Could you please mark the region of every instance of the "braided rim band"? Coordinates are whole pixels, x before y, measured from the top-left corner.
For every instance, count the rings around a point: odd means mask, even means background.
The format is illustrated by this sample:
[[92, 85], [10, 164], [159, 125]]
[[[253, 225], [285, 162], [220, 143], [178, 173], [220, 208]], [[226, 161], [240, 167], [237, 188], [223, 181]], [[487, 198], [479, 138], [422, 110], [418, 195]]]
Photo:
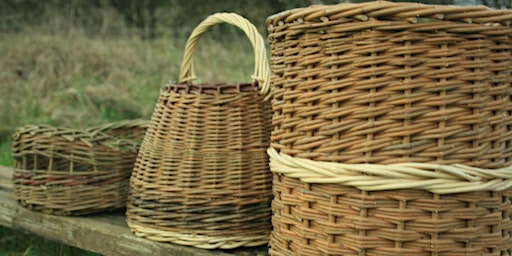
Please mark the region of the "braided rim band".
[[420, 163], [406, 163], [382, 165], [378, 164], [346, 164], [311, 160], [302, 158], [292, 157], [283, 153], [279, 153], [272, 147], [267, 150], [270, 157], [270, 167], [272, 172], [279, 173], [292, 178], [297, 178], [306, 183], [321, 183], [336, 184], [355, 187], [364, 191], [373, 191], [407, 189], [420, 189], [439, 194], [448, 194], [479, 191], [503, 191], [512, 188], [512, 166], [498, 169], [482, 169], [458, 164], [452, 165], [447, 165]]
[[218, 13], [208, 17], [195, 28], [190, 35], [186, 44], [179, 77], [179, 82], [194, 82], [196, 78], [194, 73], [192, 60], [193, 54], [201, 35], [214, 25], [222, 23], [227, 23], [235, 26], [243, 30], [253, 46], [255, 53], [255, 66], [254, 73], [252, 76], [253, 81], [257, 81], [261, 88], [259, 93], [266, 94], [270, 92], [270, 70], [264, 41], [262, 37], [258, 32], [254, 25], [240, 15], [233, 13]]

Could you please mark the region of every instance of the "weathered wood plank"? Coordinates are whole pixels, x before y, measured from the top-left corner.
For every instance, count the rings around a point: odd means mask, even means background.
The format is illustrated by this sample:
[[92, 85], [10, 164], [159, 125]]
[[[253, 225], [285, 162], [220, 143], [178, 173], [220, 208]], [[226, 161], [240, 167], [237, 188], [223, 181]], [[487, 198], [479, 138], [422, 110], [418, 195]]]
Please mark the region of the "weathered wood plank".
[[1, 166], [0, 167], [0, 190], [11, 190], [12, 188], [11, 175], [12, 177], [12, 169], [7, 167]]
[[36, 234], [45, 238], [87, 250], [105, 255], [181, 255], [185, 256], [190, 255], [199, 256], [220, 255], [224, 256], [233, 255], [265, 255], [267, 250], [263, 247], [227, 251], [217, 250], [206, 250], [190, 247], [165, 243], [160, 243], [137, 237], [130, 231], [126, 224], [123, 211], [76, 217], [60, 216], [51, 215], [33, 211], [19, 205], [13, 197], [11, 177], [12, 173], [11, 168], [0, 167], [0, 225], [10, 228]]

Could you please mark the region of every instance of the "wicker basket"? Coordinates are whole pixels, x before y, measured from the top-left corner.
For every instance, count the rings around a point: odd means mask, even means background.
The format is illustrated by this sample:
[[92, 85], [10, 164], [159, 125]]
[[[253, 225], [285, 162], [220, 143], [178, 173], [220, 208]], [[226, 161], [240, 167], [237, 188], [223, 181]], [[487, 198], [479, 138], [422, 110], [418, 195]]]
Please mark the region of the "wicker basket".
[[12, 150], [14, 161], [13, 181], [15, 198], [24, 206], [34, 210], [60, 215], [80, 215], [117, 209], [125, 207], [129, 188], [129, 177], [134, 164], [139, 146], [149, 122], [141, 120], [131, 120], [111, 123], [81, 130], [58, 127], [32, 125], [19, 128], [13, 136], [13, 143]]
[[273, 227], [270, 253], [274, 255], [509, 255], [511, 247], [510, 195], [512, 172], [512, 120], [511, 116], [512, 50], [512, 12], [508, 10], [491, 10], [483, 6], [461, 7], [378, 1], [356, 4], [343, 4], [295, 9], [273, 15], [267, 19], [272, 60], [273, 106], [273, 129], [269, 151], [271, 170], [274, 174]]
[[[264, 100], [269, 90], [269, 68], [263, 39], [249, 21], [235, 14], [219, 13], [206, 18], [192, 33], [187, 43], [180, 73], [180, 83], [170, 83], [162, 89], [152, 117], [151, 124], [143, 141], [130, 182], [130, 197], [127, 209], [127, 223], [135, 234], [148, 239], [209, 249], [220, 248], [226, 249], [244, 246], [256, 246], [268, 243], [271, 228], [270, 217], [271, 187], [272, 175], [269, 171], [267, 149], [269, 145], [271, 122], [270, 102]], [[255, 50], [256, 65], [253, 84], [196, 84], [188, 82], [194, 79], [191, 58], [200, 36], [212, 26], [224, 22], [236, 26], [245, 32]]]

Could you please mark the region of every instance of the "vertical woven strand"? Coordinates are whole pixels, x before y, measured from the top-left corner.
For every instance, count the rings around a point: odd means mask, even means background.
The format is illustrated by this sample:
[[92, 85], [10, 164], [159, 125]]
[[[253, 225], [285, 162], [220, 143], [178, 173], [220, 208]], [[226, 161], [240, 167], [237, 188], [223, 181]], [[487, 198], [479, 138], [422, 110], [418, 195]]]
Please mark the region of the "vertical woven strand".
[[[396, 225], [396, 232], [399, 234], [405, 232], [406, 232], [406, 230], [405, 221], [402, 219], [398, 219]], [[398, 209], [401, 211], [406, 211], [407, 207], [407, 200], [404, 198], [403, 198], [398, 201]], [[395, 246], [394, 248], [398, 250], [400, 250], [404, 248], [404, 241], [402, 240], [398, 240], [398, 239], [394, 241]]]
[[[336, 205], [338, 201], [338, 195], [331, 195], [329, 198], [329, 203], [327, 207], [328, 225], [330, 227], [336, 227], [340, 220], [337, 215], [333, 211], [328, 208]], [[332, 87], [332, 91], [330, 93], [330, 98], [332, 102], [330, 111], [335, 112], [343, 105], [336, 99], [342, 93], [343, 89], [337, 86], [327, 86]], [[337, 117], [332, 118], [331, 124], [328, 125], [333, 128], [333, 132], [332, 137], [335, 142], [341, 139], [340, 131], [337, 131], [341, 124], [342, 120], [339, 116], [335, 116]], [[334, 73], [342, 68], [342, 66], [334, 60], [340, 59], [340, 53], [336, 51], [333, 51], [329, 53], [327, 52], [323, 53], [330, 56], [333, 61], [330, 63], [330, 72]], [[329, 249], [329, 252], [336, 247], [337, 242], [335, 234], [328, 233], [326, 241], [327, 243], [326, 247]], [[335, 76], [330, 76], [330, 80], [329, 85], [337, 85], [342, 77], [334, 75]], [[334, 157], [340, 157], [340, 152], [336, 150], [332, 152]], [[323, 41], [322, 46], [328, 48]]]
[[[371, 113], [375, 110], [376, 104], [374, 100], [370, 100], [367, 108], [370, 113], [368, 120], [368, 127], [374, 128], [375, 123], [375, 116]], [[374, 70], [378, 69], [378, 64], [375, 63], [375, 59], [377, 58], [379, 53], [372, 49], [369, 54], [370, 66], [370, 70]], [[373, 151], [371, 148], [365, 150], [364, 154], [368, 160], [364, 161], [367, 163], [371, 163], [371, 159]], [[370, 146], [375, 139], [374, 137], [374, 133], [370, 133], [366, 134], [366, 144]], [[377, 93], [377, 89], [373, 86], [369, 88], [368, 98], [373, 99], [375, 94]], [[377, 75], [372, 72], [369, 78], [370, 83], [377, 79]]]
[[[412, 78], [410, 74], [411, 68], [409, 63], [403, 63], [405, 64], [403, 68], [404, 70], [404, 76], [402, 81], [405, 86], [403, 94], [405, 99], [412, 98], [412, 88], [408, 87], [412, 85]], [[412, 107], [412, 103], [410, 101], [406, 101], [403, 107], [406, 115], [403, 121], [403, 126], [408, 128], [411, 124], [411, 115], [414, 111]], [[410, 134], [406, 134], [402, 139], [402, 143], [406, 146], [411, 145], [411, 138]], [[407, 48], [412, 46], [412, 42], [408, 40], [403, 42], [403, 47], [407, 49]], [[407, 161], [411, 157], [409, 153], [405, 151], [406, 152], [402, 157], [403, 161]], [[410, 52], [406, 52], [402, 58], [408, 59], [412, 57]]]
[[512, 122], [510, 117], [512, 114], [512, 92], [510, 86], [512, 83], [512, 56], [509, 51], [510, 51], [511, 47], [508, 43], [510, 39], [509, 37], [502, 37], [495, 39], [495, 44], [491, 46], [491, 55], [488, 57], [492, 60], [492, 64], [489, 69], [493, 72], [493, 78], [491, 81], [495, 88], [501, 90], [500, 97], [496, 100], [501, 102], [500, 107], [497, 111], [496, 116], [502, 116], [499, 120], [499, 126], [497, 126], [496, 132], [501, 136], [502, 140], [498, 143], [495, 144], [499, 152], [503, 152], [503, 158], [501, 163], [495, 163], [498, 164], [503, 164], [512, 163], [512, 125], [511, 127]]
[[[446, 117], [444, 114], [447, 110], [447, 106], [444, 104], [440, 104], [437, 111], [441, 112], [441, 117], [438, 121], [437, 128], [441, 131], [445, 130], [446, 126]], [[443, 133], [440, 137], [437, 138], [437, 148], [445, 148], [445, 138]], [[439, 244], [439, 232], [432, 232], [430, 239], [433, 244]], [[436, 210], [431, 212], [431, 216], [433, 223], [438, 223], [440, 218], [439, 217], [439, 212]], [[448, 52], [448, 44], [443, 43], [438, 46], [442, 52]], [[447, 94], [446, 90], [439, 90], [439, 99], [446, 99]], [[443, 152], [438, 152], [436, 159], [437, 162], [443, 162], [444, 158]], [[437, 83], [440, 84], [446, 84], [447, 80], [447, 77], [439, 77]], [[435, 201], [439, 201], [441, 197], [439, 194], [432, 194], [432, 199]], [[446, 72], [447, 66], [440, 66], [440, 74], [449, 73]], [[433, 251], [430, 256], [439, 256], [439, 251]], [[440, 63], [444, 63], [444, 56], [441, 56]]]
[[[480, 97], [481, 93], [481, 89], [479, 88], [483, 88], [483, 85], [481, 81], [472, 81], [474, 87], [477, 88], [475, 93], [472, 94], [472, 99], [477, 105], [473, 108], [473, 112], [472, 114], [476, 116], [480, 116], [480, 111], [481, 105], [480, 105], [482, 101]], [[473, 140], [472, 144], [473, 148], [477, 149], [480, 148], [480, 142], [483, 138], [480, 138]], [[481, 125], [477, 123], [478, 124], [472, 124], [472, 128], [473, 132], [478, 132], [480, 128]], [[477, 74], [479, 74], [483, 71], [480, 65], [476, 67], [471, 70]], [[482, 57], [478, 56], [473, 59], [476, 62], [480, 62]], [[478, 163], [479, 159], [475, 158], [476, 159], [472, 159], [472, 162]]]

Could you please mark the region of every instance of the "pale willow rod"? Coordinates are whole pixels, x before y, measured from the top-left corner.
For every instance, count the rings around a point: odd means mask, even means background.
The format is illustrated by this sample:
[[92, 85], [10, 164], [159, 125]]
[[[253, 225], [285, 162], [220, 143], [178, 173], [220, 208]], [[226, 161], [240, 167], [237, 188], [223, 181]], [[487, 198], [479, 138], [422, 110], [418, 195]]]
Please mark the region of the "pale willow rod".
[[447, 165], [421, 163], [377, 164], [347, 164], [310, 160], [291, 156], [284, 153], [278, 153], [273, 147], [267, 150], [270, 157], [270, 166], [272, 172], [284, 174], [288, 177], [297, 178], [306, 183], [336, 184], [355, 187], [365, 191], [375, 191], [405, 189], [420, 189], [439, 194], [447, 194], [477, 191], [503, 191], [512, 188], [512, 166], [491, 170], [467, 166], [459, 164]]
[[264, 40], [258, 33], [254, 26], [246, 19], [238, 15], [231, 13], [218, 13], [210, 16], [205, 20], [199, 24], [197, 28], [191, 34], [186, 44], [179, 77], [179, 82], [193, 82], [198, 78], [195, 76], [192, 59], [193, 54], [201, 35], [213, 26], [224, 22], [238, 27], [243, 30], [253, 46], [255, 53], [255, 66], [254, 73], [251, 77], [253, 81], [257, 81], [260, 87], [260, 94], [267, 94], [271, 91], [270, 80], [270, 68], [268, 63]]

